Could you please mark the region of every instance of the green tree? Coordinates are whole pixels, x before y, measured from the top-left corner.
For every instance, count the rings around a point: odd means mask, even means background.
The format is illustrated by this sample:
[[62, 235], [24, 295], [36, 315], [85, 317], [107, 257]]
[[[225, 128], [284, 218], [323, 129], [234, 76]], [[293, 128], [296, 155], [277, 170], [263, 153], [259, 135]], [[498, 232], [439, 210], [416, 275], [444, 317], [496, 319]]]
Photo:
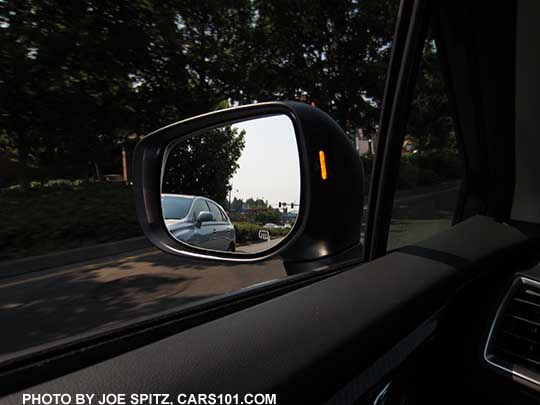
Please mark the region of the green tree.
[[251, 209], [258, 209], [256, 208], [262, 209], [269, 208], [268, 202], [265, 200], [261, 198], [248, 198], [245, 202], [246, 206]]
[[162, 28], [160, 34], [154, 37], [146, 63], [133, 74], [136, 81], [138, 131], [149, 132], [166, 124], [213, 110], [217, 105], [230, 98], [235, 99], [243, 80], [245, 67], [250, 61], [248, 55], [250, 46], [249, 41], [253, 9], [251, 0], [236, 1], [233, 5], [226, 2], [204, 2], [182, 1], [169, 2], [168, 12], [160, 21]]
[[147, 47], [155, 35], [152, 30], [155, 11], [150, 3], [144, 0], [109, 2], [91, 1], [18, 0], [1, 2], [0, 17], [1, 70], [3, 74], [0, 85], [3, 98], [1, 103], [2, 127], [15, 143], [22, 177], [26, 176], [27, 167], [33, 165], [42, 167], [49, 177], [61, 176], [74, 177], [84, 173], [90, 160], [110, 159], [108, 152], [130, 132], [135, 112], [131, 104], [133, 100], [133, 82], [130, 73], [145, 60]]
[[274, 223], [278, 224], [281, 223], [282, 214], [276, 209], [268, 208], [266, 209], [257, 210], [257, 211], [253, 213], [253, 217], [252, 222], [259, 223], [257, 224]]
[[229, 126], [209, 130], [200, 135], [194, 136], [174, 146], [167, 158], [164, 173], [162, 191], [168, 193], [195, 195], [201, 195], [212, 199], [226, 207], [227, 195], [230, 188], [229, 183], [232, 177], [239, 167], [238, 161], [245, 145], [244, 137], [245, 131], [240, 131], [236, 128]]
[[[376, 133], [398, 2], [394, 0], [345, 0], [337, 2], [240, 0], [233, 2], [209, 2], [141, 0], [120, 0], [112, 2], [93, 0], [0, 0], [0, 121], [1, 142], [19, 162], [19, 175], [22, 179], [34, 176], [37, 168], [46, 177], [79, 177], [85, 174], [90, 161], [110, 170], [119, 170], [118, 151], [120, 145], [162, 126], [213, 109], [225, 100], [241, 103], [285, 99], [312, 102], [335, 118], [349, 134], [360, 128], [370, 137]], [[443, 101], [442, 80], [434, 71], [436, 55], [428, 48], [427, 63], [420, 80], [428, 91], [413, 107], [410, 135], [429, 148], [444, 144], [448, 113], [442, 111]]]
[[281, 223], [282, 218], [282, 214], [279, 210], [272, 207], [267, 201], [262, 198], [249, 198], [244, 201], [235, 197], [232, 202], [230, 216], [231, 220], [238, 222], [245, 222], [261, 224], [262, 225], [266, 223]]
[[73, 2], [58, 0], [10, 0], [0, 2], [0, 94], [0, 129], [14, 146], [15, 158], [20, 162], [20, 179], [28, 178], [29, 166], [40, 167], [46, 177], [79, 177], [86, 173], [89, 161], [119, 171], [112, 165], [119, 148], [133, 134], [143, 134], [175, 121], [209, 110], [227, 97], [239, 81], [236, 72], [242, 72], [241, 49], [247, 49], [244, 32], [250, 20], [250, 1], [238, 2], [236, 7], [216, 3], [199, 5], [188, 1], [122, 0], [111, 2], [84, 0]]
[[314, 103], [337, 120], [346, 131], [351, 132], [360, 127], [368, 134], [373, 134], [377, 126], [379, 110], [383, 94], [386, 70], [389, 57], [398, 2], [391, 0], [374, 0], [327, 2], [300, 1], [290, 2], [284, 0], [268, 1], [256, 1], [257, 17], [253, 31], [253, 45], [254, 63], [247, 66], [248, 78], [244, 88], [247, 100], [291, 99]]
[[243, 204], [244, 204], [242, 199], [239, 199], [235, 197], [232, 200], [231, 204], [230, 211], [238, 211], [242, 210]]
[[457, 148], [452, 115], [442, 74], [439, 57], [434, 41], [429, 39], [425, 45], [416, 84], [414, 96], [409, 115], [407, 134], [421, 152], [436, 150], [449, 149], [457, 154]]

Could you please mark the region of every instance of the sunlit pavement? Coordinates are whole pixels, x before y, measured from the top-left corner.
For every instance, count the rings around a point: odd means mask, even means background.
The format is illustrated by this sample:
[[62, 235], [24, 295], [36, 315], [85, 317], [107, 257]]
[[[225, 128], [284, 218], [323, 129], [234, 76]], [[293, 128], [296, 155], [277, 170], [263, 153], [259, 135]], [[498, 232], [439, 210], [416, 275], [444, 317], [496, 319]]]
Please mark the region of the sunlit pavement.
[[[261, 263], [240, 265], [236, 264], [220, 264], [184, 259], [168, 255], [152, 248], [122, 254], [4, 279], [0, 283], [0, 320], [2, 327], [0, 355], [5, 354], [102, 328], [107, 328], [166, 310], [177, 308], [190, 303], [286, 276], [283, 265], [277, 260]], [[447, 227], [451, 220], [451, 208], [455, 203], [456, 187], [449, 187], [418, 195], [397, 197], [391, 226], [389, 248], [418, 241]], [[265, 244], [269, 246], [279, 240], [272, 241], [238, 249], [261, 249]]]

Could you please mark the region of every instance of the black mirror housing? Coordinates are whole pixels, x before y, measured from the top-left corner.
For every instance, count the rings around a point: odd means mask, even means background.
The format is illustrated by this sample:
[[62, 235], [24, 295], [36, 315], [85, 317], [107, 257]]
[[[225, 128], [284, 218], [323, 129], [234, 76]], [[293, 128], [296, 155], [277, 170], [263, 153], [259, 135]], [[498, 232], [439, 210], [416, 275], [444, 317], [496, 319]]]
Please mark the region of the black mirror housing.
[[[363, 207], [363, 170], [359, 155], [344, 132], [332, 118], [318, 108], [299, 102], [269, 102], [221, 110], [195, 117], [169, 125], [148, 135], [140, 141], [135, 150], [133, 160], [134, 188], [138, 220], [147, 238], [162, 251], [177, 255], [235, 262], [252, 262], [264, 260], [279, 254], [286, 263], [302, 263], [340, 254], [353, 248], [360, 248], [360, 236]], [[283, 113], [291, 119], [296, 133], [300, 167], [300, 210], [294, 228], [281, 243], [264, 252], [240, 254], [211, 251], [187, 245], [173, 238], [164, 224], [161, 203], [161, 185], [164, 156], [169, 145], [200, 131], [220, 125]]]

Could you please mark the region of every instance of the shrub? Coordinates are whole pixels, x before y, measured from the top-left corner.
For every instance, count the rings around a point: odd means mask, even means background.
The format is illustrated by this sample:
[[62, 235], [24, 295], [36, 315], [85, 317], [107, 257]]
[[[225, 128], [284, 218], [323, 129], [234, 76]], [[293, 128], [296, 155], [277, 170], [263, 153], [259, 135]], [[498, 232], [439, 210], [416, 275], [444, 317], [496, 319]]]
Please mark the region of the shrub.
[[462, 162], [457, 152], [450, 150], [434, 150], [412, 155], [404, 155], [402, 158], [402, 162], [407, 162], [423, 170], [430, 170], [434, 172], [443, 179], [456, 179], [462, 177]]
[[405, 189], [411, 188], [415, 187], [418, 183], [418, 175], [419, 171], [418, 167], [406, 160], [402, 160], [399, 170], [398, 184], [398, 188]]
[[[236, 235], [236, 243], [243, 243], [260, 241], [259, 236], [259, 232], [263, 227], [255, 223], [243, 222], [236, 222], [232, 224], [234, 224]], [[264, 229], [269, 231], [271, 238], [281, 237], [287, 235], [290, 229], [280, 228], [264, 228]]]
[[42, 184], [42, 187], [47, 188], [61, 188], [72, 189], [82, 184], [82, 180], [77, 180], [57, 179], [53, 179], [55, 180], [50, 180]]
[[236, 234], [236, 243], [244, 243], [252, 241], [258, 240], [258, 233], [260, 229], [263, 229], [259, 225], [252, 223], [242, 222], [234, 223], [235, 230]]
[[445, 150], [432, 153], [433, 164], [432, 168], [437, 174], [444, 178], [453, 179], [457, 179], [463, 177], [463, 165], [462, 160], [459, 156], [457, 152]]
[[418, 170], [418, 176], [417, 185], [431, 185], [440, 183], [442, 181], [440, 176], [434, 171], [429, 169], [424, 169], [422, 168]]
[[140, 228], [136, 219], [131, 187], [121, 184], [97, 183], [63, 180], [56, 180], [45, 183], [35, 184], [30, 187], [11, 187], [0, 190], [0, 260], [46, 253], [88, 245], [113, 241], [141, 235]]
[[457, 179], [462, 177], [462, 162], [457, 152], [446, 150], [438, 150], [436, 151], [430, 151], [419, 154], [407, 155], [402, 156], [398, 183], [398, 187], [403, 189], [418, 186], [425, 186], [440, 183], [445, 181]]
[[270, 229], [264, 228], [268, 230], [272, 238], [282, 237], [287, 235], [290, 231], [292, 229], [282, 228], [272, 228]]

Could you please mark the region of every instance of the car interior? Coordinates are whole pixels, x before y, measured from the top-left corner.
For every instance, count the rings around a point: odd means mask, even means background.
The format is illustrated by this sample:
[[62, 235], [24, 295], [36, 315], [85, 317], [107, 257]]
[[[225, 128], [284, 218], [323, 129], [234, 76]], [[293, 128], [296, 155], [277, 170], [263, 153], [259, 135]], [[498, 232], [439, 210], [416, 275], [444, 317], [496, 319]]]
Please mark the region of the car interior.
[[[0, 364], [0, 404], [21, 404], [22, 393], [170, 393], [276, 393], [277, 403], [384, 404], [540, 404], [540, 181], [539, 137], [540, 73], [540, 3], [533, 0], [489, 2], [401, 0], [398, 14], [379, 127], [379, 140], [369, 191], [363, 188], [361, 163], [330, 115], [306, 103], [272, 102], [217, 111], [165, 127], [144, 138], [135, 151], [135, 196], [139, 222], [148, 239], [164, 252], [181, 257], [254, 265], [276, 256], [284, 259], [288, 277], [244, 289], [188, 307], [142, 318], [113, 330], [87, 334], [81, 338], [13, 357]], [[291, 119], [296, 132], [301, 175], [300, 212], [293, 229], [280, 242], [263, 253], [211, 252], [174, 239], [165, 227], [161, 212], [162, 164], [167, 145], [207, 128], [282, 113]], [[456, 125], [456, 133], [466, 169], [451, 227], [422, 241], [391, 250], [387, 245], [404, 134], [423, 47], [429, 35], [437, 48]], [[337, 200], [367, 208], [327, 215], [325, 210]]]

